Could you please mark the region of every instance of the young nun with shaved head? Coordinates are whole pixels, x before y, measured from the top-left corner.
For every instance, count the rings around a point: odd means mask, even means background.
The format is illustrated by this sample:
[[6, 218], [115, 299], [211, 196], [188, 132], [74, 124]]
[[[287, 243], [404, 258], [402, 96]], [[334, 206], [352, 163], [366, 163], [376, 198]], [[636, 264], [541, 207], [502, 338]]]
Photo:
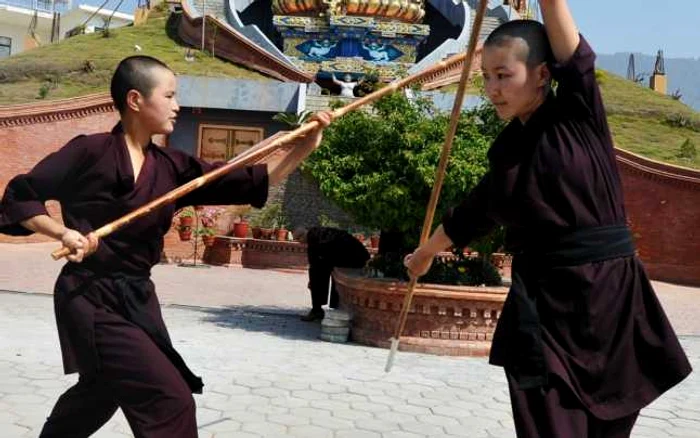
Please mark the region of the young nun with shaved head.
[[[19, 175], [10, 181], [0, 204], [0, 232], [13, 235], [26, 235], [36, 232], [56, 239], [72, 251], [57, 280], [54, 297], [55, 311], [65, 373], [79, 372], [79, 381], [60, 397], [42, 429], [40, 437], [73, 438], [88, 437], [108, 421], [117, 409], [121, 408], [135, 436], [139, 438], [189, 438], [197, 436], [193, 393], [202, 393], [202, 380], [192, 373], [171, 343], [150, 276], [151, 267], [160, 261], [164, 238], [176, 210], [187, 205], [226, 204], [250, 204], [259, 208], [267, 201], [268, 185], [279, 182], [319, 145], [322, 127], [307, 135], [297, 147], [277, 156], [266, 165], [257, 165], [234, 171], [178, 200], [135, 221], [98, 242], [91, 232], [191, 180], [218, 167], [174, 149], [157, 147], [150, 139], [154, 134], [171, 134], [179, 109], [176, 98], [176, 77], [166, 65], [154, 58], [135, 56], [123, 60], [116, 69], [111, 84], [111, 94], [121, 119], [111, 132], [77, 137], [44, 159], [26, 174]], [[57, 222], [47, 214], [43, 203], [51, 198], [61, 203], [63, 223]], [[327, 112], [314, 116], [323, 128], [331, 121]]]
[[514, 254], [512, 284], [493, 338], [490, 362], [505, 369], [517, 433], [519, 438], [627, 438], [641, 409], [686, 377], [692, 369], [660, 305], [635, 250], [626, 221], [622, 192], [612, 141], [594, 68], [595, 53], [577, 30], [565, 0], [539, 0], [544, 24], [526, 20], [509, 22], [496, 29], [485, 42], [481, 59], [486, 93], [501, 118], [510, 121], [489, 150], [489, 171], [461, 204], [450, 210], [428, 242], [406, 258], [405, 265], [414, 276], [426, 273], [436, 253], [452, 245], [462, 247], [500, 224], [507, 228], [507, 246]]

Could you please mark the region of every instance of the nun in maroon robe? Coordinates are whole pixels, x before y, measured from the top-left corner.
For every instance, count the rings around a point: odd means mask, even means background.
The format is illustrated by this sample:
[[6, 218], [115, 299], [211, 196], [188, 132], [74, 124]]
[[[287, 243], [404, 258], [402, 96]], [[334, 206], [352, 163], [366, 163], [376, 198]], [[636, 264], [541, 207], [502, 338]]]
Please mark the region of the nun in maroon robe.
[[[190, 205], [229, 204], [250, 204], [255, 207], [264, 206], [268, 190], [268, 177], [265, 164], [235, 171], [193, 192], [174, 203], [158, 209], [101, 239], [97, 251], [80, 264], [69, 262], [62, 268], [55, 287], [54, 304], [65, 373], [80, 373], [79, 382], [60, 397], [40, 436], [51, 437], [88, 436], [98, 429], [121, 407], [136, 436], [171, 438], [197, 436], [192, 393], [200, 393], [203, 385], [201, 379], [193, 374], [173, 347], [164, 324], [150, 274], [152, 266], [159, 262], [163, 247], [163, 240], [177, 209]], [[32, 232], [19, 224], [26, 219], [47, 213], [44, 204], [46, 200], [59, 200], [65, 227], [87, 234], [216, 167], [173, 149], [158, 147], [152, 143], [145, 149], [145, 161], [136, 181], [120, 123], [109, 133], [76, 137], [58, 151], [49, 155], [30, 171], [11, 180], [0, 203], [0, 232], [12, 235], [26, 235]]]
[[516, 117], [497, 138], [488, 153], [491, 169], [465, 200], [443, 218], [443, 230], [456, 246], [465, 246], [500, 223], [507, 228], [507, 247], [514, 253], [513, 283], [494, 334], [490, 362], [505, 368], [511, 391], [515, 421], [520, 436], [540, 436], [552, 424], [548, 437], [589, 436], [627, 436], [640, 409], [686, 377], [692, 369], [637, 257], [627, 223], [612, 139], [594, 69], [595, 54], [583, 37], [570, 62], [550, 68], [558, 86], [524, 125]]

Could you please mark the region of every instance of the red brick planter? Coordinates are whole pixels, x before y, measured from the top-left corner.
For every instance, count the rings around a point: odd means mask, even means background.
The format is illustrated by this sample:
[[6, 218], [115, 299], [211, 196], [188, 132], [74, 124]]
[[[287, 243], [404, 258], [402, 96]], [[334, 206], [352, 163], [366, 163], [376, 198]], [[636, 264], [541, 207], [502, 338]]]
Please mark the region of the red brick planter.
[[247, 268], [266, 269], [284, 269], [296, 271], [302, 271], [308, 269], [308, 260], [306, 250], [306, 245], [298, 242], [293, 242], [255, 239], [247, 238], [243, 239], [225, 236], [216, 236], [214, 245], [206, 249], [202, 260], [209, 265], [240, 266]]
[[[474, 287], [419, 284], [414, 294], [410, 311], [400, 344], [400, 350], [443, 355], [466, 356], [482, 356], [488, 354], [494, 330], [508, 289], [504, 287]], [[353, 341], [367, 345], [388, 348], [398, 320], [408, 284], [391, 279], [372, 279], [364, 277], [361, 270], [336, 269], [333, 273], [340, 298], [341, 308], [350, 311], [353, 316], [350, 336]]]

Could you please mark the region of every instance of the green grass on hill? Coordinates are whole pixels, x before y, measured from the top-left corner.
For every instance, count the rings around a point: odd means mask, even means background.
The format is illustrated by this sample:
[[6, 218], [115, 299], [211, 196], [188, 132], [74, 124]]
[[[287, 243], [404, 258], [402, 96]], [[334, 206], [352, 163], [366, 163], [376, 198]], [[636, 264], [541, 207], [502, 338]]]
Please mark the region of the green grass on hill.
[[[99, 33], [76, 36], [57, 43], [43, 46], [5, 59], [0, 62], [0, 105], [33, 102], [37, 101], [42, 86], [48, 89], [45, 99], [56, 99], [108, 91], [111, 76], [118, 62], [125, 57], [136, 54], [153, 56], [167, 63], [177, 73], [182, 74], [219, 77], [231, 77], [256, 80], [273, 80], [261, 74], [193, 49], [195, 60], [191, 62], [185, 60], [186, 45], [178, 39], [174, 28], [180, 16], [172, 15], [170, 19], [163, 17], [150, 18], [145, 25], [137, 27], [130, 26], [112, 30], [108, 38]], [[88, 61], [94, 66], [94, 71], [88, 72], [85, 68]], [[142, 51], [136, 52], [135, 45], [141, 46]]]
[[[610, 73], [599, 71], [598, 78], [607, 110], [609, 123], [616, 146], [652, 159], [678, 165], [700, 169], [700, 114], [682, 103], [668, 96], [662, 95], [646, 87], [636, 84]], [[688, 155], [682, 156], [681, 147], [688, 139], [697, 152], [694, 157]]]

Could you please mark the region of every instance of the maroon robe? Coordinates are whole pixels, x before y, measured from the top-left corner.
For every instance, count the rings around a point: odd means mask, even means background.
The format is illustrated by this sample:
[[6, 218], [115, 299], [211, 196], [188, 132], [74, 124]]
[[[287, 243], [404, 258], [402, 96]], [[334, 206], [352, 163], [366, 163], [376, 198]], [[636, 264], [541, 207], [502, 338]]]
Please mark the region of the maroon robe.
[[[623, 198], [613, 145], [594, 68], [595, 55], [583, 37], [570, 62], [551, 68], [558, 87], [524, 125], [517, 119], [512, 121], [497, 138], [489, 152], [490, 170], [464, 201], [445, 216], [443, 223], [446, 233], [456, 245], [463, 246], [500, 224], [507, 226], [507, 247], [515, 253], [514, 270], [531, 262], [520, 253], [546, 239], [579, 230], [626, 224]], [[633, 414], [688, 375], [692, 369], [657, 299], [639, 259], [632, 255], [572, 266], [542, 267], [527, 275], [527, 296], [536, 308], [539, 320], [531, 330], [538, 331], [545, 372], [557, 376], [550, 381], [563, 382], [590, 413], [603, 420], [620, 418]], [[509, 352], [523, 346], [515, 342], [519, 315], [515, 290], [511, 289], [493, 340], [491, 363], [505, 367], [509, 373], [521, 365], [512, 362]]]
[[[50, 199], [60, 201], [65, 226], [86, 234], [112, 221], [216, 167], [179, 151], [150, 144], [147, 148], [142, 168], [136, 182], [121, 125], [117, 125], [111, 133], [77, 137], [62, 148], [46, 157], [28, 173], [16, 177], [8, 184], [0, 206], [0, 232], [15, 235], [32, 234], [18, 223], [36, 215], [48, 214], [43, 203]], [[250, 167], [233, 172], [148, 215], [101, 239], [97, 251], [79, 264], [67, 263], [58, 278], [54, 298], [57, 322], [65, 373], [92, 374], [100, 368], [99, 357], [95, 350], [94, 331], [95, 311], [104, 308], [123, 315], [127, 309], [115, 286], [114, 277], [141, 278], [142, 295], [132, 312], [150, 319], [151, 326], [166, 340], [167, 334], [153, 285], [148, 279], [152, 266], [159, 262], [163, 248], [164, 236], [170, 227], [176, 210], [187, 205], [250, 204], [257, 208], [263, 206], [267, 197], [268, 181], [266, 169], [264, 165]], [[88, 297], [88, 301], [71, 299], [77, 294]]]

